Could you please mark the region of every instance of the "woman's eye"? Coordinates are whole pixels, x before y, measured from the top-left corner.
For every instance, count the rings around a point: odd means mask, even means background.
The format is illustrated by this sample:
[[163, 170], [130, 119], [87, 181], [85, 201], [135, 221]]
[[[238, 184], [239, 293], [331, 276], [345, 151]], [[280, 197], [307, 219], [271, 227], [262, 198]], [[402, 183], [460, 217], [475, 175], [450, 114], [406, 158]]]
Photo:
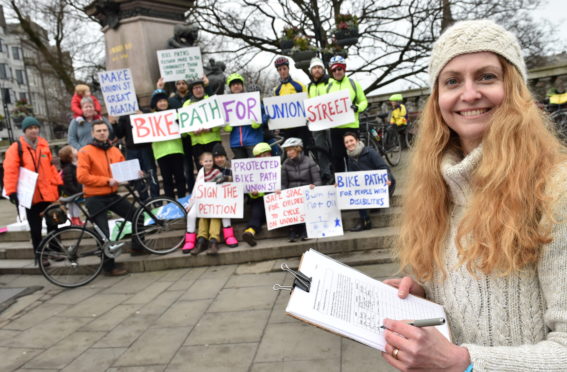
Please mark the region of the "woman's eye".
[[485, 73], [481, 75], [481, 80], [486, 81], [488, 81], [496, 79], [496, 75], [492, 73]]
[[445, 85], [448, 86], [453, 86], [457, 84], [458, 84], [458, 80], [455, 78], [449, 78], [445, 80]]

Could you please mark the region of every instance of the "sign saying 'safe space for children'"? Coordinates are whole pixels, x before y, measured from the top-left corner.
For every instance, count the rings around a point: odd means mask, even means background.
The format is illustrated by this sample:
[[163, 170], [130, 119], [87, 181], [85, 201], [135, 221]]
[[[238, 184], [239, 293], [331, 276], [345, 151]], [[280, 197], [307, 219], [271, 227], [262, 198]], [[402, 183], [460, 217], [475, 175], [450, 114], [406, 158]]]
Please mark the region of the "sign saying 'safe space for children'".
[[248, 125], [253, 123], [262, 123], [261, 110], [260, 92], [249, 92], [251, 93], [228, 94], [216, 96], [224, 114], [225, 123], [231, 126], [239, 126]]
[[358, 209], [385, 208], [389, 207], [388, 176], [386, 170], [376, 170], [372, 171], [365, 171], [336, 173], [335, 177], [337, 185], [337, 197], [338, 205], [341, 210], [348, 209]]
[[307, 93], [296, 93], [287, 95], [264, 98], [263, 101], [266, 113], [268, 115], [269, 119], [268, 125], [270, 130], [281, 129], [305, 126], [306, 124], [306, 118], [304, 102], [307, 98]]
[[308, 126], [311, 131], [318, 131], [327, 129], [354, 122], [355, 116], [353, 109], [351, 108], [352, 102], [350, 98], [350, 93], [347, 89], [319, 96], [305, 100], [306, 117], [308, 121]]
[[214, 96], [194, 103], [188, 106], [178, 109], [178, 114], [180, 131], [181, 133], [192, 132], [203, 129], [208, 129], [219, 126], [223, 126], [225, 123], [223, 114], [216, 96]]
[[167, 82], [181, 80], [194, 80], [201, 79], [204, 75], [200, 49], [199, 47], [191, 47], [187, 48], [182, 48], [157, 51], [158, 61], [161, 77]]
[[166, 110], [147, 114], [131, 115], [130, 118], [132, 127], [133, 143], [141, 143], [156, 142], [179, 138], [180, 138], [179, 126], [176, 121], [177, 115], [176, 110]]
[[302, 223], [305, 221], [304, 202], [305, 202], [304, 193], [304, 189], [310, 186], [302, 186], [298, 187], [282, 190], [280, 194], [272, 193], [264, 195], [264, 205], [266, 213], [267, 229], [271, 230], [285, 226]]
[[244, 192], [249, 193], [255, 191], [262, 193], [267, 192], [273, 192], [281, 188], [281, 178], [280, 157], [275, 156], [273, 157], [264, 157], [244, 159], [233, 159], [231, 162], [234, 182], [242, 184], [244, 188]]
[[125, 69], [99, 72], [98, 76], [106, 107], [110, 116], [121, 116], [135, 113], [138, 109], [138, 103], [136, 97], [135, 88], [133, 83], [132, 76], [130, 69]]
[[195, 206], [197, 209], [197, 217], [208, 218], [243, 218], [243, 195], [242, 186], [233, 182], [227, 183], [217, 184], [213, 182], [204, 182], [196, 184], [192, 197], [195, 197]]

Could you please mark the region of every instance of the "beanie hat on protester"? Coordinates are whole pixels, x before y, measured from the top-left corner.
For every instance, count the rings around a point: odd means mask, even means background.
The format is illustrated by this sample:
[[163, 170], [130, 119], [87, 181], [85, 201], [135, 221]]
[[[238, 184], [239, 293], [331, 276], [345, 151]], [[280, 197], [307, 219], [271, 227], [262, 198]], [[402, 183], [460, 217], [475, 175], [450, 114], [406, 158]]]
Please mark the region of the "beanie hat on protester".
[[320, 66], [324, 71], [325, 67], [325, 66], [323, 62], [320, 58], [316, 57], [315, 57], [311, 59], [309, 69], [310, 73], [313, 67]]
[[433, 45], [429, 67], [430, 83], [430, 87], [434, 86], [440, 72], [449, 61], [455, 57], [464, 54], [482, 52], [492, 52], [505, 58], [517, 68], [526, 82], [527, 80], [527, 70], [520, 45], [515, 35], [490, 20], [471, 20], [457, 22], [446, 30]]
[[227, 156], [226, 152], [222, 144], [218, 143], [213, 146], [212, 153], [213, 157], [220, 156]]
[[32, 126], [42, 127], [38, 120], [34, 117], [30, 116], [28, 116], [24, 118], [22, 122], [21, 127], [22, 132], [25, 132], [26, 129]]

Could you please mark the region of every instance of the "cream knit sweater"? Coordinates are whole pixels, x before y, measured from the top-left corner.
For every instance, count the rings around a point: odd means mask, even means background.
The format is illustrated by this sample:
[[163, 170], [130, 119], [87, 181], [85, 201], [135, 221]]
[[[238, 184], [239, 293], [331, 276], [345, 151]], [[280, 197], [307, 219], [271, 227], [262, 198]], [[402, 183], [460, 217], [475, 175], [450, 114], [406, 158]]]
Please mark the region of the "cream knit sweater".
[[[442, 163], [442, 174], [449, 187], [454, 206], [451, 221], [451, 226], [445, 260], [445, 266], [448, 276], [444, 281], [437, 274], [433, 281], [425, 284], [427, 298], [445, 307], [454, 344], [466, 347], [469, 351], [475, 371], [567, 371], [567, 222], [556, 224], [553, 231], [553, 242], [545, 246], [540, 261], [537, 266], [506, 277], [478, 273], [476, 279], [463, 267], [458, 267], [457, 249], [454, 241], [457, 226], [466, 208], [471, 193], [470, 178], [483, 153], [480, 146], [463, 159], [454, 154], [446, 154]], [[567, 195], [558, 202], [556, 210], [560, 217], [567, 217]], [[567, 184], [563, 189], [562, 194], [567, 191]], [[564, 178], [559, 184], [565, 184]]]

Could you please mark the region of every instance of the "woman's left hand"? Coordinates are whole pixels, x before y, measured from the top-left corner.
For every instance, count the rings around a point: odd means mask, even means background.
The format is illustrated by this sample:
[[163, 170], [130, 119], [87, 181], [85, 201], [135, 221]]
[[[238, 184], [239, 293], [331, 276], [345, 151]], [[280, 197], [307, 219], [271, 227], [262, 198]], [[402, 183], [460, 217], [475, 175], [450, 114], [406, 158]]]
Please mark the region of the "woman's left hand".
[[[399, 321], [388, 319], [384, 319], [384, 325], [386, 328], [384, 335], [387, 343], [385, 349], [382, 355], [387, 362], [394, 367], [402, 371], [451, 371], [460, 372], [464, 371], [470, 363], [470, 356], [467, 349], [453, 344], [434, 327], [425, 327], [421, 328], [412, 326], [403, 321]], [[394, 353], [395, 348], [399, 351]], [[393, 356], [396, 354], [397, 358]]]
[[314, 184], [310, 184], [309, 187], [312, 191], [316, 186]]

